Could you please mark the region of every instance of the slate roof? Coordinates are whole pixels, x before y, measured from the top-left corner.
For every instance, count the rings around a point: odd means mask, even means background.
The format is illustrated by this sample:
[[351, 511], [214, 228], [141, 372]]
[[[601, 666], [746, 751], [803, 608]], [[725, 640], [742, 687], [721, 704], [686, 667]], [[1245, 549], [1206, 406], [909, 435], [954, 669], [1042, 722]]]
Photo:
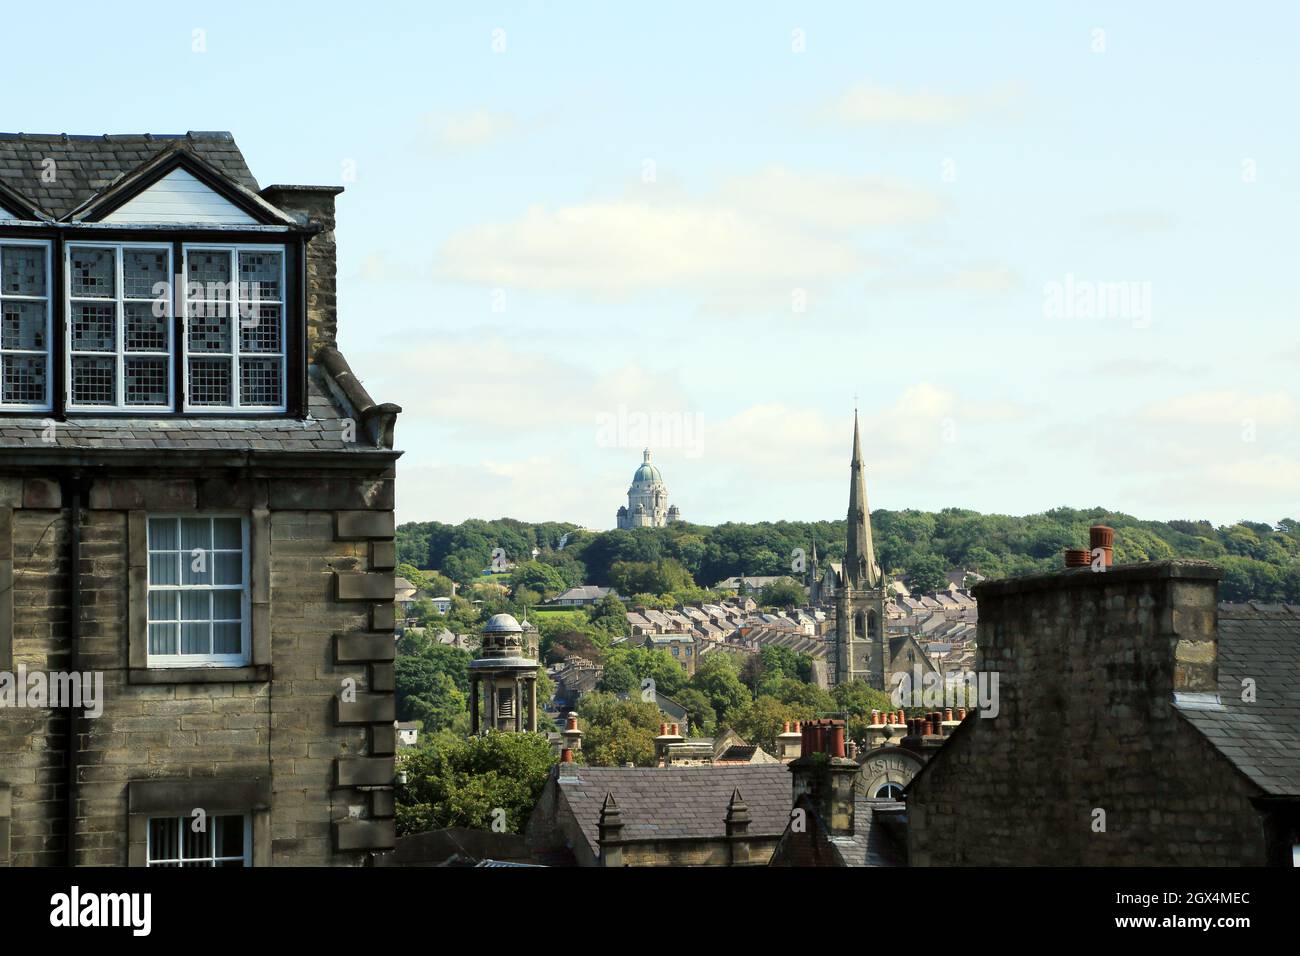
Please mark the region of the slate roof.
[[354, 441], [344, 441], [345, 413], [328, 388], [327, 373], [317, 364], [312, 364], [308, 374], [308, 417], [305, 421], [286, 417], [265, 419], [216, 417], [203, 415], [101, 418], [79, 414], [65, 422], [56, 423], [51, 441], [45, 441], [47, 414], [0, 418], [0, 449], [20, 448], [45, 451], [157, 449], [183, 451], [207, 450], [246, 451], [337, 452], [355, 454], [383, 452], [366, 441], [358, 420]]
[[641, 768], [578, 766], [577, 778], [559, 784], [557, 788], [594, 853], [598, 853], [598, 820], [605, 795], [612, 792], [620, 810], [625, 840], [650, 839], [674, 839], [725, 838], [724, 818], [733, 791], [738, 789], [751, 815], [749, 834], [756, 837], [780, 837], [788, 824], [792, 802], [792, 778], [785, 764], [758, 764], [750, 765]]
[[[1195, 700], [1181, 699], [1175, 702], [1181, 714], [1242, 772], [1268, 795], [1300, 797], [1300, 605], [1221, 604], [1219, 610], [1218, 641], [1220, 706], [1207, 706]], [[1246, 677], [1256, 681], [1256, 702], [1242, 702], [1242, 682]]]
[[[172, 146], [189, 150], [235, 182], [256, 193], [260, 188], [230, 132], [190, 132], [183, 134], [108, 134], [101, 136], [57, 134], [0, 133], [0, 181], [58, 220], [121, 178]], [[43, 176], [47, 169], [55, 172], [51, 182], [49, 175]]]

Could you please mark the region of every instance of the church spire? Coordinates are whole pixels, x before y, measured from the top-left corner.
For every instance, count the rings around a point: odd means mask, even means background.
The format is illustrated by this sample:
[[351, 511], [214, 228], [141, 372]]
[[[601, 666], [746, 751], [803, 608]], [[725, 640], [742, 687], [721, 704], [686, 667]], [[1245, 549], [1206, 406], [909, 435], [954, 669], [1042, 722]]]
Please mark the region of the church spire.
[[857, 410], [855, 414], [851, 476], [850, 498], [847, 517], [848, 537], [845, 559], [845, 574], [852, 588], [873, 588], [879, 586], [881, 574], [875, 562], [870, 522], [870, 516], [865, 487]]

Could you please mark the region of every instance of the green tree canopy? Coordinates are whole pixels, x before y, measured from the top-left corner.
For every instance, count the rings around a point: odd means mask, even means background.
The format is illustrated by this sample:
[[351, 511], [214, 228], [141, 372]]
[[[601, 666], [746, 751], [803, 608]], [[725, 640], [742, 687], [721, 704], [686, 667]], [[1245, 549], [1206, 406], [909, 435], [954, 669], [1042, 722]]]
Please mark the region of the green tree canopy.
[[456, 826], [478, 829], [491, 829], [495, 810], [502, 810], [507, 831], [521, 833], [541, 792], [554, 759], [551, 746], [544, 735], [521, 733], [491, 733], [462, 740], [451, 734], [439, 734], [403, 763], [408, 783], [398, 785], [396, 796], [396, 819], [398, 835]]

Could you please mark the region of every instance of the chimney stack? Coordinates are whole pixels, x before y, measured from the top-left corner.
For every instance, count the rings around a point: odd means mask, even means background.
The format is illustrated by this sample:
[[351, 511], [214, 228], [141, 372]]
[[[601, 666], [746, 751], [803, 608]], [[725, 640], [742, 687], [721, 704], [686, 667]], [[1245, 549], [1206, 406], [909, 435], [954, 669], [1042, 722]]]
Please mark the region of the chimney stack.
[[802, 738], [799, 722], [792, 723], [788, 722], [783, 725], [783, 731], [777, 738], [777, 757], [782, 763], [787, 763], [801, 756], [802, 750], [801, 742]]
[[[319, 227], [319, 231], [310, 237], [306, 245], [306, 269], [307, 358], [312, 363], [319, 349], [326, 347], [337, 348], [337, 259], [335, 233], [335, 197], [343, 191], [343, 187], [272, 185], [261, 190], [260, 197], [290, 216], [302, 225], [312, 224]], [[287, 278], [292, 285], [296, 277]]]
[[574, 712], [568, 712], [566, 722], [566, 727], [563, 732], [564, 744], [560, 760], [565, 763], [572, 763], [574, 759], [574, 753], [581, 749], [581, 740], [583, 733], [578, 726], [578, 715]]
[[792, 775], [793, 801], [796, 805], [801, 797], [807, 796], [830, 836], [852, 836], [855, 831], [854, 785], [859, 769], [857, 762], [845, 756], [845, 725], [843, 720], [815, 720], [804, 726], [802, 755], [788, 765]]

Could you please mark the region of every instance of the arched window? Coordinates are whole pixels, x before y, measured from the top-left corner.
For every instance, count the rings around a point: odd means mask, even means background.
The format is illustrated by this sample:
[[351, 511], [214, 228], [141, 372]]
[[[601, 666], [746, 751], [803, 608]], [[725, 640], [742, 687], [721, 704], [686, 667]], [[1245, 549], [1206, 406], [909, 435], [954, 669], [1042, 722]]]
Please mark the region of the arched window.
[[853, 638], [859, 640], [864, 639], [868, 636], [867, 631], [867, 616], [862, 612], [858, 612], [855, 618], [854, 623]]
[[879, 787], [874, 796], [878, 799], [903, 800], [903, 786], [897, 783], [889, 782]]
[[877, 615], [873, 609], [867, 613], [867, 625], [866, 634], [869, 640], [876, 640], [878, 637], [878, 624]]

